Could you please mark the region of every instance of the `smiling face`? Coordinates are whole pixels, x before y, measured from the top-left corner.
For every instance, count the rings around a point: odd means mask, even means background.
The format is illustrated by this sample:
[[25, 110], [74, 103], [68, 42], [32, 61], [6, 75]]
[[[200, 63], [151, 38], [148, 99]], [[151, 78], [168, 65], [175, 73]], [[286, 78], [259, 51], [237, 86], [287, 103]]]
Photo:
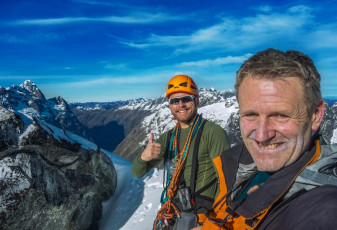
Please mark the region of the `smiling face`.
[[[180, 122], [182, 128], [186, 128], [193, 122], [193, 118], [196, 116], [197, 112], [198, 101], [198, 97], [196, 97], [193, 101], [185, 103], [183, 103], [180, 99], [179, 104], [175, 105], [173, 105], [169, 104], [169, 107], [173, 116]], [[186, 93], [182, 93], [178, 92], [180, 93], [175, 93], [171, 94], [169, 98], [178, 98], [189, 95], [191, 94]]]
[[312, 130], [317, 130], [321, 122], [324, 112], [324, 102], [321, 103], [312, 116], [308, 117], [307, 108], [303, 96], [303, 88], [298, 78], [290, 77], [276, 80], [272, 80], [260, 78], [246, 77], [242, 82], [239, 88], [238, 96], [240, 107], [240, 126], [242, 137], [246, 146], [260, 171], [276, 171], [295, 162], [308, 147]]

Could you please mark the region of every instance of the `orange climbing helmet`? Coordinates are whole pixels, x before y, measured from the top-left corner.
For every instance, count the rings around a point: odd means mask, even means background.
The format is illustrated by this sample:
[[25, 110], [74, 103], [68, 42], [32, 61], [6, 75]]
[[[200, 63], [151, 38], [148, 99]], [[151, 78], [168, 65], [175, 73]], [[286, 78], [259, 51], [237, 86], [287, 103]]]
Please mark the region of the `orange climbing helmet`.
[[192, 78], [186, 75], [177, 75], [172, 78], [171, 78], [167, 84], [166, 93], [166, 98], [167, 98], [172, 94], [177, 92], [181, 92], [186, 93], [197, 96], [199, 96], [198, 88]]

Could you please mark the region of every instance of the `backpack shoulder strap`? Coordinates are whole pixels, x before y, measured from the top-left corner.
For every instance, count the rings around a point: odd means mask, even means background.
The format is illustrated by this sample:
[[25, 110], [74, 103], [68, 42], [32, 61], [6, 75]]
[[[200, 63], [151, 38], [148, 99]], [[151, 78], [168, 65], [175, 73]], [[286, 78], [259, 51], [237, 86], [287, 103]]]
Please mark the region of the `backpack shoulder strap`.
[[169, 157], [170, 148], [169, 150], [170, 145], [170, 141], [173, 130], [171, 130], [173, 129], [169, 130], [167, 135], [166, 142], [165, 150], [164, 155], [164, 164], [163, 171], [164, 169], [163, 176], [163, 188], [165, 188], [165, 184], [168, 172], [166, 170], [166, 164]]
[[173, 129], [169, 130], [167, 135], [166, 144], [164, 155], [164, 161], [166, 161], [168, 159], [169, 155], [169, 151], [170, 151], [169, 149], [170, 145], [170, 141], [172, 133], [173, 130], [171, 130]]
[[198, 165], [198, 160], [197, 162], [198, 156], [198, 152], [200, 141], [204, 126], [207, 122], [207, 120], [204, 120], [200, 127], [199, 126], [198, 132], [196, 138], [194, 149], [193, 151], [192, 162], [191, 174], [190, 187], [192, 194], [195, 192], [196, 182], [196, 173]]

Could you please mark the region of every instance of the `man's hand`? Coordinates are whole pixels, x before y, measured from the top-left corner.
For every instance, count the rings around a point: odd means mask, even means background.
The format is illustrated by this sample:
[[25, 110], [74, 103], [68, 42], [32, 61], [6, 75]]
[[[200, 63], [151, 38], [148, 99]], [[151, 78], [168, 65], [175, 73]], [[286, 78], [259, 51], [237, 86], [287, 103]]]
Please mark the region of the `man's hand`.
[[161, 148], [161, 144], [157, 143], [156, 143], [152, 140], [154, 139], [154, 135], [152, 132], [150, 135], [149, 141], [145, 149], [142, 153], [141, 155], [141, 159], [145, 161], [149, 161], [153, 159], [158, 157], [160, 153]]

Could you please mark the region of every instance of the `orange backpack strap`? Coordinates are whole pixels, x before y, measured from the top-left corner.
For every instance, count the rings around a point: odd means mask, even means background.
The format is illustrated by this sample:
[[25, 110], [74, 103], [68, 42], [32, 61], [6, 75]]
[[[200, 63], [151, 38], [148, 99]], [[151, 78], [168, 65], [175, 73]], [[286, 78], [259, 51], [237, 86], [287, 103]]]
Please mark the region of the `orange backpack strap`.
[[226, 183], [225, 176], [222, 169], [223, 166], [221, 158], [221, 155], [213, 159], [213, 162], [216, 168], [218, 173], [219, 183], [220, 191], [217, 197], [214, 202], [214, 204], [216, 204], [225, 196], [227, 192], [227, 188]]
[[[219, 230], [223, 229], [244, 230], [251, 230], [255, 229], [268, 213], [270, 209], [274, 206], [275, 202], [277, 202], [280, 197], [282, 197], [287, 190], [283, 193], [266, 209], [261, 211], [253, 217], [249, 219], [239, 215], [232, 210], [226, 203], [227, 189], [224, 176], [222, 170], [222, 163], [220, 157], [214, 158], [214, 163], [218, 169], [220, 185], [220, 192], [213, 207], [214, 211], [211, 213], [209, 213], [202, 230]], [[319, 141], [316, 141], [316, 151], [312, 158], [307, 162], [293, 179], [292, 183], [303, 170], [310, 164], [316, 161], [320, 154], [320, 145]]]
[[[222, 168], [223, 164], [222, 166], [221, 156], [219, 156], [215, 158], [214, 157], [213, 161], [218, 173], [220, 191], [214, 202], [213, 208], [213, 212], [208, 215], [212, 215], [222, 210], [219, 208], [221, 208], [225, 202], [224, 196], [225, 198], [227, 191], [226, 181]], [[217, 230], [224, 229], [224, 227], [211, 222], [209, 218], [205, 216], [205, 221], [203, 226], [202, 229], [209, 230]]]

